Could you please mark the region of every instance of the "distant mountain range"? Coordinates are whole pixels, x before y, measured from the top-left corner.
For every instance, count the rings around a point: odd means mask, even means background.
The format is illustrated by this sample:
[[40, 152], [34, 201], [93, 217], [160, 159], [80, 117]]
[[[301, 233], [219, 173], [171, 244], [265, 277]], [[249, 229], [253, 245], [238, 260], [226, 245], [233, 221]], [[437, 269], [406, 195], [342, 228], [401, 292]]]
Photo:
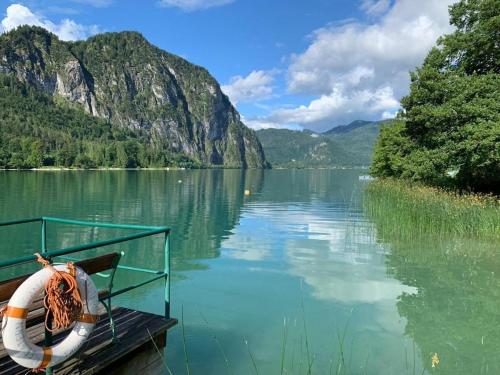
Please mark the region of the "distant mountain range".
[[317, 167], [347, 167], [370, 166], [373, 148], [381, 126], [389, 121], [380, 121], [374, 122], [358, 120], [346, 125], [337, 126], [323, 133], [316, 133], [310, 130], [296, 131], [284, 129], [264, 129], [257, 131], [257, 135], [263, 147], [266, 158], [274, 167], [296, 167], [300, 168]]
[[64, 42], [41, 27], [23, 26], [0, 36], [0, 168], [29, 168], [47, 166], [84, 167], [136, 167], [175, 166], [198, 167], [210, 166], [263, 168], [270, 164], [276, 167], [309, 167], [368, 166], [381, 122], [355, 121], [347, 125], [335, 127], [323, 133], [270, 129], [254, 132], [243, 124], [238, 113], [213, 77], [203, 68], [151, 45], [141, 34], [134, 32], [104, 33], [80, 42]]
[[371, 121], [358, 120], [356, 120], [347, 125], [344, 125], [336, 126], [322, 133], [324, 135], [328, 135], [339, 134], [348, 133], [354, 130], [365, 126], [371, 124], [375, 123]]

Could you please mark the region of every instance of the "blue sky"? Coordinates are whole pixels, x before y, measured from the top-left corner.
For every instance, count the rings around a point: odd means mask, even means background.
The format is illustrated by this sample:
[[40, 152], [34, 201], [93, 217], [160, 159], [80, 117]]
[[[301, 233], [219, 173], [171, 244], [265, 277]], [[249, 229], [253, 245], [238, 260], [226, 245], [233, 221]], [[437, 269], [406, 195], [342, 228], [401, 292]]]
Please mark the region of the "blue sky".
[[133, 30], [141, 32], [151, 43], [205, 67], [214, 75], [242, 115], [245, 123], [252, 128], [270, 127], [307, 128], [320, 131], [358, 119], [377, 120], [394, 116], [399, 107], [399, 100], [408, 90], [408, 72], [420, 64], [438, 36], [450, 31], [447, 9], [452, 0], [254, 0], [144, 0], [140, 1], [116, 0], [38, 0], [10, 1], [2, 0], [0, 10], [3, 14], [0, 32], [5, 31], [22, 24], [35, 24], [45, 27], [67, 40], [83, 39], [98, 32]]

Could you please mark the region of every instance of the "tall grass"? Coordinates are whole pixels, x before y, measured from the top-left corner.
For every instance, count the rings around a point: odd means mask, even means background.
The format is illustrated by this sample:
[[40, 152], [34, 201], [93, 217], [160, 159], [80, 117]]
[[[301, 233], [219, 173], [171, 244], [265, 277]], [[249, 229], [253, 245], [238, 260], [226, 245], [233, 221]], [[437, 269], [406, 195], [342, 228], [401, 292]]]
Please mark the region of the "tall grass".
[[500, 239], [500, 201], [497, 197], [489, 195], [461, 194], [398, 180], [384, 179], [372, 182], [367, 186], [364, 201], [364, 206], [368, 215], [375, 223], [382, 237], [402, 236], [407, 237], [430, 236], [447, 236], [451, 235], [468, 237], [489, 238]]
[[250, 349], [248, 342], [248, 341], [245, 337], [244, 341], [247, 348], [248, 353], [252, 363], [254, 371], [255, 371], [256, 375], [259, 375], [258, 367], [256, 363], [255, 359]]
[[307, 362], [308, 366], [307, 375], [311, 375], [314, 361], [314, 359], [311, 355], [309, 344], [308, 331], [307, 332], [306, 316], [303, 297], [302, 288], [302, 283], [301, 286], [301, 299], [302, 317], [304, 334], [305, 340], [305, 345], [307, 357]]
[[286, 348], [288, 333], [287, 325], [287, 321], [286, 317], [284, 317], [283, 322], [282, 345], [281, 343], [281, 363], [280, 374], [282, 375], [284, 374], [285, 364], [285, 360]]
[[208, 321], [201, 311], [199, 311], [200, 315], [204, 321], [208, 329], [211, 331], [212, 337], [217, 344], [218, 347], [220, 352], [224, 359], [226, 366], [228, 374], [231, 375], [233, 374], [233, 370], [232, 370], [230, 362], [222, 345], [215, 331], [210, 325]]
[[[351, 366], [352, 355], [358, 351], [358, 343], [354, 344], [354, 337], [351, 341], [349, 359], [346, 355], [346, 342], [354, 309], [350, 310], [349, 315], [343, 325], [338, 326], [332, 331], [325, 329], [325, 335], [331, 335], [332, 343], [331, 354], [314, 353], [308, 333], [306, 322], [306, 312], [302, 301], [302, 317], [295, 318], [295, 324], [290, 324], [290, 319], [285, 317], [283, 321], [283, 326], [281, 336], [281, 349], [272, 365], [277, 371], [262, 370], [263, 363], [259, 363], [251, 349], [248, 339], [243, 336], [243, 342], [246, 348], [251, 369], [257, 375], [270, 373], [278, 374], [303, 375], [325, 374], [336, 375], [365, 374], [370, 373], [370, 352], [366, 357], [363, 364], [358, 363], [355, 369]], [[404, 360], [406, 364], [406, 375], [418, 375], [416, 363], [418, 356], [416, 352], [415, 343], [413, 343], [413, 372], [410, 368], [411, 362], [405, 345]], [[186, 335], [184, 329], [184, 318], [181, 325], [185, 359], [186, 375], [191, 373], [188, 356]], [[221, 343], [215, 335], [213, 338], [222, 354], [227, 367], [227, 373], [237, 373], [228, 365], [230, 361]], [[164, 363], [165, 369], [170, 375], [172, 374], [162, 353], [155, 345], [156, 349]], [[317, 359], [327, 360], [320, 366], [314, 367]], [[295, 338], [295, 345], [288, 345], [291, 336]], [[202, 315], [204, 322], [210, 327], [208, 320]], [[363, 350], [367, 348], [363, 344], [359, 346]], [[329, 370], [324, 366], [329, 363]], [[422, 375], [425, 371], [425, 365], [422, 370]], [[210, 328], [214, 336], [216, 333]]]
[[173, 374], [170, 369], [165, 358], [164, 354], [162, 354], [162, 352], [158, 347], [155, 341], [148, 328], [146, 328], [151, 341], [155, 349], [161, 360], [162, 364], [164, 368], [168, 373], [169, 375], [173, 375]]
[[186, 338], [185, 328], [184, 319], [184, 308], [182, 304], [181, 309], [181, 321], [182, 333], [183, 345], [185, 360], [186, 371], [187, 375], [190, 375], [190, 370], [188, 353], [187, 349]]

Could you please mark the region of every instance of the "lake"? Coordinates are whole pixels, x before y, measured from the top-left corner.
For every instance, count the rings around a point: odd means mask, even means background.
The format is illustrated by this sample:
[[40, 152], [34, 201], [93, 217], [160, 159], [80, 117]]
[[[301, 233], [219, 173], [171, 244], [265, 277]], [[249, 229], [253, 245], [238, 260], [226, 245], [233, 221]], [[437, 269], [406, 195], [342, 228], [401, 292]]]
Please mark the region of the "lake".
[[[173, 230], [172, 245], [172, 317], [183, 318], [184, 334], [181, 323], [169, 333], [167, 354], [169, 367], [175, 375], [186, 373], [184, 343], [191, 374], [331, 374], [500, 374], [500, 269], [499, 244], [471, 239], [449, 238], [436, 239], [384, 237], [363, 213], [363, 190], [368, 182], [358, 179], [367, 171], [345, 170], [195, 170], [191, 171], [94, 171], [0, 172], [0, 220], [46, 215], [98, 221], [172, 226]], [[28, 225], [20, 229], [1, 229], [0, 255], [2, 259], [33, 252], [39, 244], [37, 227]], [[162, 269], [163, 255], [159, 238], [111, 248], [125, 251], [124, 264]], [[49, 248], [109, 237], [115, 231], [61, 226], [49, 235]], [[157, 283], [121, 296], [118, 303], [160, 314], [162, 306], [161, 284]], [[117, 284], [141, 279], [141, 275], [118, 271]], [[431, 358], [436, 352], [441, 362], [432, 369]], [[252, 193], [245, 197], [246, 188]]]

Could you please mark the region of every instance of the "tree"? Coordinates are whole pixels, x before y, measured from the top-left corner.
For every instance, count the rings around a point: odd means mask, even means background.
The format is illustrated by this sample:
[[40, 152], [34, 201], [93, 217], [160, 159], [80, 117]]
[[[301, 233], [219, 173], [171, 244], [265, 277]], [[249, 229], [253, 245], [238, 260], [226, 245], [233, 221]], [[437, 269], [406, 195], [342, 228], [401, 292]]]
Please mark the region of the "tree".
[[79, 154], [76, 158], [74, 164], [76, 167], [86, 169], [95, 168], [96, 166], [95, 162], [87, 155], [85, 154]]
[[128, 168], [137, 168], [139, 165], [139, 157], [140, 147], [138, 142], [134, 140], [129, 140], [124, 142], [124, 149], [126, 156], [126, 162], [125, 167]]
[[436, 185], [452, 186], [461, 189], [480, 191], [499, 191], [500, 180], [500, 58], [498, 45], [500, 41], [500, 0], [463, 0], [450, 7], [450, 22], [456, 27], [456, 31], [439, 39], [438, 45], [430, 51], [422, 66], [411, 73], [410, 93], [402, 101], [401, 122], [394, 124], [394, 129], [381, 132], [374, 154], [372, 173], [377, 176], [388, 176], [408, 178]]
[[30, 147], [30, 151], [26, 164], [31, 167], [34, 168], [38, 168], [42, 166], [43, 164], [44, 155], [43, 148], [43, 144], [41, 141], [37, 140], [38, 141], [33, 141]]

